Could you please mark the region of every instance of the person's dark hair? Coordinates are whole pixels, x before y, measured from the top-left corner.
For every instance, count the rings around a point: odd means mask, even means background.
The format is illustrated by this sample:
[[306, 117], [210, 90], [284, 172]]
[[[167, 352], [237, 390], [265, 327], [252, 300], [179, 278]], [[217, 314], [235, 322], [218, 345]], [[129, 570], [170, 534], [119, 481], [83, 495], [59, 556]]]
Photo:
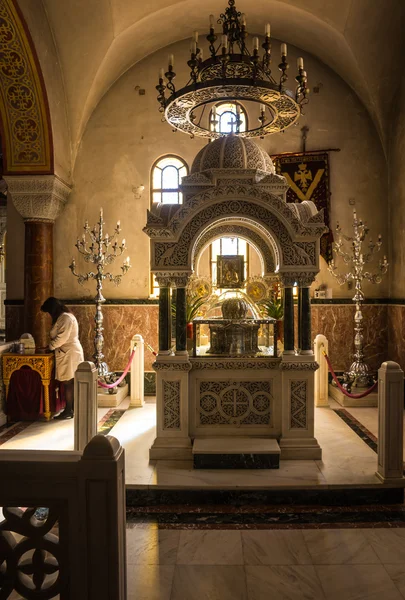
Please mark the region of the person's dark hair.
[[58, 299], [54, 297], [50, 297], [41, 305], [41, 311], [50, 314], [52, 318], [53, 325], [62, 313], [71, 313], [70, 309]]

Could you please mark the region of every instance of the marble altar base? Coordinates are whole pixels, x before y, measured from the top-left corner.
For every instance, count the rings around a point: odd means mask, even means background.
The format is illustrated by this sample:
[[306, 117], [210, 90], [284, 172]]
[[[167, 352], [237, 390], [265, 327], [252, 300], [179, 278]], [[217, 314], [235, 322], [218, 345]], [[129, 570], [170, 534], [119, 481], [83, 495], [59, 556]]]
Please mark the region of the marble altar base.
[[[338, 402], [341, 406], [346, 407], [378, 407], [378, 392], [373, 392], [367, 396], [357, 399], [353, 399], [348, 397], [344, 394], [336, 387], [329, 383], [329, 396]], [[356, 394], [360, 394], [368, 388], [353, 388], [352, 393]]]
[[117, 389], [116, 393], [112, 394], [108, 393], [108, 391], [103, 389], [98, 391], [97, 397], [97, 401], [98, 407], [103, 408], [117, 407], [128, 395], [128, 384], [125, 384], [125, 386], [115, 388]]

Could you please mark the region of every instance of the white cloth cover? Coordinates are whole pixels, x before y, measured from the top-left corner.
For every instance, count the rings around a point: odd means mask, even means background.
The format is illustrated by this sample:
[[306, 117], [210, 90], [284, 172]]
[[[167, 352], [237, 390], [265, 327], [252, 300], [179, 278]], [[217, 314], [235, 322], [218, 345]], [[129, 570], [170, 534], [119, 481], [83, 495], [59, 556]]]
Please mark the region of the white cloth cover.
[[62, 313], [53, 326], [50, 333], [51, 342], [49, 346], [51, 350], [55, 350], [55, 355], [56, 369], [55, 378], [60, 381], [67, 381], [73, 378], [76, 370], [79, 364], [84, 361], [83, 350], [78, 337], [78, 322], [74, 315], [70, 313]]

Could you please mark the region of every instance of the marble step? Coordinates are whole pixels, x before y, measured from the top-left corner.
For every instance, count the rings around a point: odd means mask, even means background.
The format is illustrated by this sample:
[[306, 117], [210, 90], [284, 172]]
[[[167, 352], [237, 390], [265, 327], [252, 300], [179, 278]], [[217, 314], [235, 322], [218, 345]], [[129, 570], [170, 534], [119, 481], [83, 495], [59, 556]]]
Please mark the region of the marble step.
[[98, 388], [97, 399], [97, 403], [99, 408], [106, 408], [104, 407], [113, 408], [118, 407], [123, 400], [128, 396], [128, 384], [126, 384], [122, 387], [115, 388], [115, 393], [111, 394], [106, 389]]
[[[378, 407], [378, 392], [373, 392], [366, 396], [362, 398], [358, 399], [353, 399], [348, 397], [342, 392], [338, 388], [331, 384], [329, 384], [329, 396], [338, 402], [341, 406], [346, 407]], [[352, 394], [360, 394], [367, 390], [367, 388], [360, 388], [352, 387]]]
[[193, 460], [194, 468], [199, 469], [275, 469], [279, 468], [280, 450], [277, 440], [266, 438], [242, 437], [218, 437], [214, 438], [195, 438], [193, 446]]

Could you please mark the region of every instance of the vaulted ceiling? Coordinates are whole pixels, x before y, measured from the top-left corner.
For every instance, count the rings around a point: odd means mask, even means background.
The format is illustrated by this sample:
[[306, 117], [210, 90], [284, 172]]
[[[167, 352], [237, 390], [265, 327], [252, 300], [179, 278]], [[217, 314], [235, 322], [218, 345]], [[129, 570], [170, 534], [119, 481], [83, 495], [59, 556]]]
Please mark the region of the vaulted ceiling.
[[[42, 2], [44, 19], [48, 21], [53, 38], [60, 67], [66, 102], [70, 143], [74, 157], [89, 118], [100, 100], [115, 81], [134, 64], [160, 48], [182, 39], [190, 37], [193, 30], [206, 31], [210, 12], [217, 15], [225, 8], [226, 0], [92, 0], [18, 0], [29, 26], [39, 17], [33, 15], [34, 5], [38, 15], [38, 1]], [[237, 0], [237, 8], [248, 16], [248, 30], [252, 33], [262, 33], [264, 22], [271, 21], [272, 37], [292, 44], [316, 56], [342, 77], [352, 87], [366, 107], [374, 122], [382, 143], [386, 144], [393, 99], [398, 89], [403, 47], [402, 33], [404, 24], [405, 4], [404, 0], [253, 0]], [[32, 31], [35, 46], [41, 47], [40, 31]], [[38, 50], [40, 62], [45, 59]]]

